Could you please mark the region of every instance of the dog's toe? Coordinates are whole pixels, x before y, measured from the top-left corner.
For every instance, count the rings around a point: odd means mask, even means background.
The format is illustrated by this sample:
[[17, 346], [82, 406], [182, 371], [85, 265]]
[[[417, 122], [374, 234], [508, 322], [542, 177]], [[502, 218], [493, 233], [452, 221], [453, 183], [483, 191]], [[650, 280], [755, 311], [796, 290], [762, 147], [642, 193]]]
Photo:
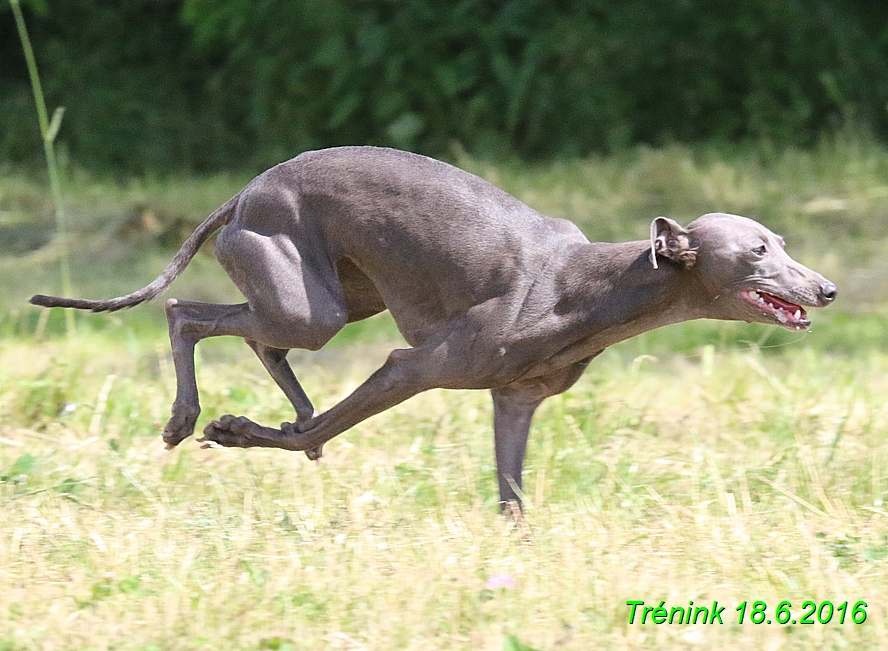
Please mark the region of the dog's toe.
[[168, 450], [176, 446], [182, 441], [193, 434], [196, 422], [200, 412], [199, 406], [182, 403], [174, 403], [172, 409], [172, 413], [170, 418], [164, 427], [163, 440]]
[[243, 437], [238, 435], [225, 426], [223, 421], [224, 417], [208, 424], [204, 429], [204, 435], [197, 441], [205, 444], [201, 446], [204, 449], [216, 446], [231, 447], [243, 447], [242, 443]]
[[267, 444], [266, 437], [262, 435], [266, 429], [246, 417], [226, 414], [208, 424], [204, 430], [204, 435], [198, 442], [207, 443], [210, 447], [214, 444], [225, 447], [238, 447], [242, 448], [253, 447]]

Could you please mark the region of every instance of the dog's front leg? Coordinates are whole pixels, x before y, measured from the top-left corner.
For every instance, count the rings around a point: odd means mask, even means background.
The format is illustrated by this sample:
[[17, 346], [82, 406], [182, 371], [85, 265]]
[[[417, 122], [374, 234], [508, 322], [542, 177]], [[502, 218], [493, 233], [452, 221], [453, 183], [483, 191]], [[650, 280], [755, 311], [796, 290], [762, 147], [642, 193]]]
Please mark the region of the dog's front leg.
[[213, 443], [226, 447], [268, 447], [305, 451], [310, 459], [319, 458], [322, 444], [369, 417], [379, 413], [425, 390], [443, 385], [443, 370], [448, 366], [435, 359], [440, 350], [429, 351], [422, 348], [393, 351], [385, 364], [351, 394], [331, 409], [304, 422], [284, 423], [280, 429], [269, 428], [257, 424], [244, 417], [225, 415], [205, 428], [202, 442]]
[[276, 448], [294, 451], [298, 451], [306, 449], [302, 444], [302, 439], [293, 430], [293, 424], [283, 423], [280, 429], [263, 426], [245, 417], [227, 414], [211, 422], [204, 430], [204, 436], [197, 440], [204, 443], [203, 448], [209, 448], [214, 444], [225, 447], [249, 448], [256, 447]]
[[501, 509], [507, 512], [513, 510], [512, 504], [522, 507], [522, 470], [531, 422], [537, 407], [548, 397], [564, 392], [578, 380], [596, 354], [544, 376], [518, 382], [492, 390], [494, 414], [495, 449]]
[[536, 410], [543, 399], [537, 395], [524, 395], [519, 391], [506, 389], [492, 390], [494, 409], [495, 452], [500, 499], [500, 506], [503, 511], [510, 510], [513, 502], [520, 506], [523, 495], [522, 470], [531, 421]]

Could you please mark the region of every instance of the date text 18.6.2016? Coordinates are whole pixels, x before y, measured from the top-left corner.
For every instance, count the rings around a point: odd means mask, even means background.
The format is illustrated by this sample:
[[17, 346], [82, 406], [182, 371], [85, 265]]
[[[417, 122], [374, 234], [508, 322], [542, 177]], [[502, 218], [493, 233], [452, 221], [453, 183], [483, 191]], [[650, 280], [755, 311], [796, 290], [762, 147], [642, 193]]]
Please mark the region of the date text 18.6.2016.
[[[791, 601], [781, 601], [771, 615], [766, 603], [762, 601], [753, 601], [751, 607], [748, 601], [744, 601], [734, 609], [738, 613], [736, 623], [793, 625], [798, 624], [805, 625], [834, 623], [842, 625], [846, 623], [863, 624], [867, 617], [866, 609], [868, 605], [865, 601], [857, 601], [852, 607], [847, 600], [835, 607], [831, 601], [824, 601], [819, 604], [813, 601], [808, 600], [803, 602], [800, 612], [793, 613]], [[718, 606], [718, 600], [713, 600], [711, 607], [695, 606], [692, 600], [685, 606], [666, 607], [664, 600], [656, 606], [646, 606], [643, 600], [626, 601], [630, 608], [629, 624], [671, 624], [675, 625], [710, 624], [724, 624], [723, 616], [726, 606]]]

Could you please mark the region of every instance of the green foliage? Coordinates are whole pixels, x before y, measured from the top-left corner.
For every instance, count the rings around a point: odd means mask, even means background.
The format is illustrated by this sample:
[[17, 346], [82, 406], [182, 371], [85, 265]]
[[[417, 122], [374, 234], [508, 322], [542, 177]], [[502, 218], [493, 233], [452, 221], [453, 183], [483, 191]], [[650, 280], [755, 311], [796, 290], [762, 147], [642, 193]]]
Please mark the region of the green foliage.
[[[195, 167], [195, 151], [207, 163], [207, 140], [217, 132], [199, 106], [203, 98], [202, 83], [210, 71], [209, 61], [196, 61], [189, 54], [189, 31], [178, 23], [179, 0], [126, 0], [109, 5], [95, 0], [74, 3], [52, 2], [45, 13], [27, 17], [50, 105], [63, 105], [68, 109], [59, 139], [81, 163], [114, 171]], [[0, 153], [14, 159], [26, 156], [29, 142], [39, 143], [39, 136], [30, 125], [32, 107], [22, 94], [23, 68], [13, 67], [13, 75], [0, 86], [0, 120], [12, 128], [0, 131]], [[22, 58], [20, 53], [11, 50], [8, 36], [15, 34], [0, 21], [0, 56], [14, 62]], [[224, 148], [210, 148], [215, 156], [224, 155]]]
[[71, 385], [75, 383], [80, 371], [63, 362], [58, 364], [53, 359], [53, 364], [45, 369], [38, 375], [27, 380], [22, 380], [20, 386], [20, 399], [16, 406], [22, 413], [26, 414], [32, 423], [36, 425], [58, 417], [64, 414], [66, 409], [70, 410], [77, 406], [69, 400], [69, 392]]
[[283, 651], [294, 651], [295, 647], [288, 642], [283, 640], [279, 637], [273, 637], [271, 638], [263, 638], [260, 642], [258, 647], [260, 650]]
[[35, 457], [29, 452], [24, 453], [12, 464], [7, 472], [0, 476], [0, 481], [5, 482], [12, 482], [17, 481], [28, 475], [34, 470], [36, 463]]
[[535, 648], [525, 644], [520, 641], [517, 636], [509, 634], [509, 635], [504, 636], [503, 645], [503, 651], [539, 651]]
[[[851, 123], [888, 137], [888, 7], [873, 2], [812, 0], [637, 1], [568, 0], [552, 4], [531, 0], [436, 2], [432, 0], [318, 0], [254, 2], [243, 0], [128, 0], [112, 4], [88, 0], [53, 4], [30, 19], [51, 102], [69, 108], [61, 138], [81, 164], [121, 171], [177, 169], [262, 168], [308, 148], [340, 144], [386, 144], [441, 155], [458, 143], [475, 154], [550, 157], [619, 149], [629, 144], [755, 137], [785, 143], [808, 144], [823, 130]], [[34, 131], [24, 121], [23, 75], [15, 64], [11, 77], [0, 83], [0, 120], [14, 127], [0, 133], [0, 156], [25, 158]], [[10, 33], [0, 20], [0, 58], [21, 59], [2, 38]]]

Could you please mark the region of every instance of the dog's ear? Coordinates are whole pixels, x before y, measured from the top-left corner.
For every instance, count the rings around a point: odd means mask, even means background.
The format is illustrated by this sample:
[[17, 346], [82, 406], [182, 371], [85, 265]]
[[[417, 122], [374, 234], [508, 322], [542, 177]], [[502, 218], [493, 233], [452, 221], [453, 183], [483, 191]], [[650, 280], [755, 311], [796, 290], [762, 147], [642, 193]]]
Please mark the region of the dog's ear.
[[651, 261], [654, 268], [658, 269], [657, 256], [659, 255], [678, 263], [687, 269], [692, 267], [696, 261], [697, 248], [692, 245], [690, 233], [683, 227], [673, 220], [661, 216], [652, 221], [650, 230], [651, 250]]

